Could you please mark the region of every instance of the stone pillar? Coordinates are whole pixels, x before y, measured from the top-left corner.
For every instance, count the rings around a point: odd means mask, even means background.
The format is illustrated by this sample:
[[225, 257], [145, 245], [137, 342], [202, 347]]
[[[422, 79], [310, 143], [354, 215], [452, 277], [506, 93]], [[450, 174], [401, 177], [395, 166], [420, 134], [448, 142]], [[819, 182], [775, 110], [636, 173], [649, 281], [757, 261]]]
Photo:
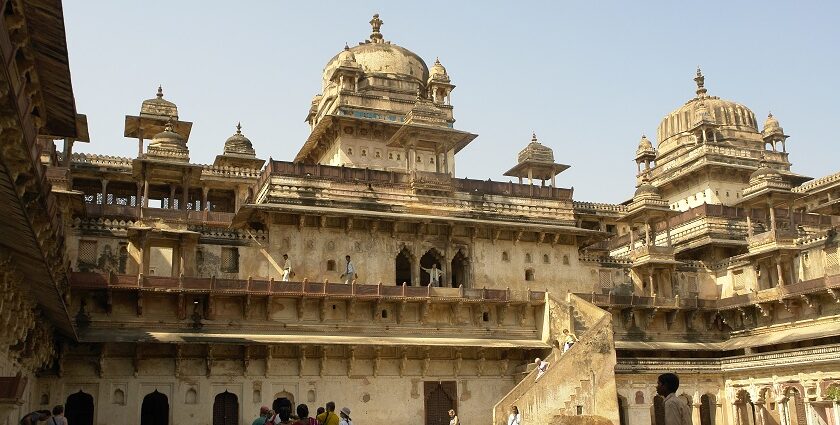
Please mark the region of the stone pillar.
[[633, 223], [628, 223], [629, 233], [629, 239], [630, 243], [629, 248], [631, 252], [634, 250], [634, 236]]
[[732, 425], [744, 425], [746, 424], [742, 424], [740, 412], [740, 404], [733, 403], [732, 406], [732, 412], [733, 416]]
[[555, 175], [553, 170], [552, 172], [551, 179], [551, 187], [554, 188], [556, 187], [556, 173]]
[[790, 423], [788, 414], [789, 415], [787, 403], [787, 399], [785, 398], [777, 400], [777, 404], [779, 411], [780, 425], [789, 425]]
[[649, 288], [649, 291], [648, 291], [650, 295], [655, 297], [656, 295], [655, 286], [654, 271], [655, 271], [652, 267], [649, 272], [648, 278], [649, 282], [648, 284]]
[[182, 190], [183, 192], [181, 198], [181, 202], [180, 209], [184, 210], [188, 210], [189, 194], [189, 180], [188, 176], [184, 176], [182, 183]]
[[651, 231], [650, 226], [648, 221], [645, 221], [644, 225], [645, 227], [645, 245], [647, 246], [651, 246]]
[[779, 286], [783, 286], [786, 284], [783, 272], [783, 267], [781, 261], [779, 257], [776, 257], [775, 262], [778, 275], [778, 284]]
[[699, 403], [693, 403], [691, 417], [692, 415], [692, 424], [695, 425], [701, 425], [700, 410], [701, 404]]
[[63, 167], [69, 167], [71, 162], [72, 151], [72, 147], [74, 142], [74, 140], [70, 138], [64, 138], [63, 155]]
[[240, 187], [238, 186], [234, 188], [234, 212], [235, 212], [239, 210], [241, 206]]
[[416, 151], [412, 146], [409, 151], [408, 160], [409, 163], [408, 168], [409, 171], [415, 171], [416, 169], [416, 160], [417, 156]]
[[450, 170], [448, 158], [449, 155], [448, 150], [443, 152], [443, 168], [445, 173], [450, 174], [451, 174], [451, 170]]
[[203, 188], [202, 186], [201, 210], [205, 211], [209, 211], [208, 204], [208, 196], [209, 188], [205, 186]]
[[142, 204], [143, 208], [148, 208], [149, 186], [149, 182], [148, 177], [144, 177], [143, 188], [143, 202]]
[[666, 234], [667, 246], [670, 247], [672, 246], [672, 242], [670, 228], [670, 222], [668, 217], [665, 218], [666, 230]]
[[528, 171], [528, 183], [529, 185], [533, 185], [533, 172], [531, 168], [529, 168]]
[[776, 222], [775, 211], [772, 204], [768, 202], [770, 221], [770, 230], [775, 230], [776, 228]]
[[175, 209], [175, 198], [176, 186], [171, 184], [170, 185], [170, 189], [169, 202], [168, 209]]
[[748, 208], [747, 211], [747, 220], [746, 218], [747, 224], [747, 229], [748, 237], [752, 237], [753, 235], [753, 231], [750, 214], [752, 208]]
[[442, 163], [441, 160], [441, 156], [440, 154], [436, 149], [435, 154], [435, 172], [438, 173], [442, 172], [441, 167]]
[[[142, 135], [138, 138], [138, 154], [137, 158], [142, 158], [143, 156], [143, 140], [144, 142]], [[142, 134], [142, 126], [138, 126], [138, 132]]]
[[[725, 425], [725, 422], [723, 412], [723, 403], [719, 402], [715, 402], [714, 424], [712, 425]], [[701, 424], [697, 424], [695, 425], [699, 425]]]
[[136, 184], [136, 196], [134, 205], [138, 212], [137, 213], [139, 218], [139, 212], [142, 205], [143, 189], [143, 182], [137, 181]]
[[107, 199], [107, 186], [109, 182], [110, 181], [106, 179], [102, 179], [101, 182], [101, 188], [102, 204], [103, 206], [107, 204], [108, 204]]
[[832, 406], [832, 411], [834, 419], [834, 423], [836, 424], [840, 424], [840, 401], [835, 401]]

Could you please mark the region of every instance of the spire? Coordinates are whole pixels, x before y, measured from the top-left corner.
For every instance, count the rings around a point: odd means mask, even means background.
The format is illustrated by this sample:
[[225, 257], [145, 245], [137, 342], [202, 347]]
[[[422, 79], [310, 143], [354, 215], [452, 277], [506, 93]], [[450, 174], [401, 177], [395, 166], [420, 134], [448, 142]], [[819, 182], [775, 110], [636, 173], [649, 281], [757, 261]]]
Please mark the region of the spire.
[[236, 128], [237, 129], [236, 134], [237, 134], [241, 135], [241, 131], [242, 125], [241, 127], [241, 122], [238, 122]]
[[369, 22], [372, 28], [372, 32], [370, 36], [370, 41], [374, 43], [383, 43], [383, 37], [380, 31], [381, 26], [384, 22], [379, 18], [379, 13], [373, 15], [373, 18]]
[[441, 65], [441, 62], [439, 61], [439, 57], [436, 57], [435, 62], [434, 64], [437, 65]]
[[704, 86], [704, 82], [705, 78], [702, 74], [700, 67], [698, 66], [694, 80], [697, 84], [697, 88], [696, 93], [698, 97], [706, 97], [707, 90]]
[[345, 42], [344, 50], [347, 51], [351, 50], [350, 49], [349, 46], [347, 42]]
[[159, 85], [156, 96], [159, 99], [163, 98], [163, 96], [162, 85]]
[[538, 143], [538, 139], [535, 133], [535, 132], [532, 131], [532, 137], [531, 142]]

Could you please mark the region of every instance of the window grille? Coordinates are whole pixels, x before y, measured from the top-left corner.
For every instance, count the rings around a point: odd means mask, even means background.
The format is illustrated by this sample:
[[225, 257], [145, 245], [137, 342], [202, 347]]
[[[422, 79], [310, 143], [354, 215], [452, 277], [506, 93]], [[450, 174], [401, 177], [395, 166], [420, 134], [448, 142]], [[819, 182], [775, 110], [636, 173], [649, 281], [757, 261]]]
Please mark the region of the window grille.
[[238, 273], [239, 269], [239, 257], [238, 248], [230, 247], [223, 247], [221, 253], [221, 263], [220, 267], [222, 272], [227, 273]]
[[95, 265], [97, 260], [98, 242], [89, 240], [81, 240], [79, 243], [78, 259], [79, 263], [83, 263], [87, 265]]

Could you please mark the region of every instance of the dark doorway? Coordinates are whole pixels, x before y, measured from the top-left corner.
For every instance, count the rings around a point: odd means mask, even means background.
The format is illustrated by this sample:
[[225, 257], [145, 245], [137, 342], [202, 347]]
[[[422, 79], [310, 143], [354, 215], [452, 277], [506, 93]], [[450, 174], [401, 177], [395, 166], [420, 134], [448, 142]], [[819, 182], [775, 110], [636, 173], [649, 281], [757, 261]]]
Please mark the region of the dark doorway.
[[141, 410], [141, 425], [168, 425], [169, 413], [169, 406], [167, 396], [155, 390], [155, 391], [145, 396], [142, 403]]
[[451, 287], [458, 287], [462, 285], [466, 288], [468, 284], [467, 280], [469, 268], [469, 263], [467, 258], [461, 250], [458, 250], [451, 262], [450, 274], [451, 276]]
[[425, 425], [448, 425], [450, 419], [448, 413], [450, 409], [455, 410], [457, 415], [457, 385], [455, 381], [436, 381], [434, 382], [424, 382]]
[[716, 403], [715, 396], [708, 394], [701, 395], [700, 416], [701, 425], [714, 425], [714, 417], [716, 410]]
[[71, 395], [67, 398], [65, 406], [65, 416], [67, 419], [68, 423], [76, 425], [93, 425], [94, 421], [94, 402], [92, 396], [80, 390], [79, 392]]
[[396, 285], [401, 285], [404, 283], [410, 286], [412, 285], [412, 263], [411, 256], [407, 249], [403, 248], [396, 257], [395, 262], [395, 271]]
[[443, 256], [435, 249], [430, 249], [420, 258], [420, 282], [421, 286], [428, 286], [432, 276], [424, 269], [432, 269], [435, 265], [438, 269], [442, 269], [442, 260]]
[[213, 425], [239, 425], [238, 408], [238, 399], [236, 395], [226, 391], [216, 395], [213, 407]]
[[618, 397], [619, 421], [619, 425], [629, 425], [628, 419], [627, 414], [628, 416], [628, 403], [627, 399], [619, 395]]
[[293, 409], [293, 401], [286, 397], [279, 397], [274, 400], [272, 404], [272, 408], [275, 412], [279, 412], [283, 409], [286, 409], [290, 414], [295, 413]]

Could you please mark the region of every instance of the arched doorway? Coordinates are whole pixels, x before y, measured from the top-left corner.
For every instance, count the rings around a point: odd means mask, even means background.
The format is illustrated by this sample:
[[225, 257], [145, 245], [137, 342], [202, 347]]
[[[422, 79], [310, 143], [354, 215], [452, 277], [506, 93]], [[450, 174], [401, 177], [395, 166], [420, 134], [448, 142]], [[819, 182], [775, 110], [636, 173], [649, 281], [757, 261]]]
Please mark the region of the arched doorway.
[[628, 416], [628, 411], [629, 407], [627, 399], [619, 394], [618, 398], [619, 420], [619, 425], [629, 425]]
[[425, 425], [447, 425], [449, 422], [448, 410], [452, 409], [457, 410], [457, 384], [453, 381], [437, 381], [433, 382], [424, 382]]
[[65, 416], [70, 424], [79, 425], [93, 425], [94, 421], [94, 403], [92, 395], [85, 393], [82, 390], [68, 397], [65, 404]]
[[469, 264], [469, 260], [460, 248], [453, 258], [451, 262], [450, 274], [451, 278], [450, 282], [452, 287], [458, 287], [461, 285], [468, 288]]
[[708, 394], [702, 394], [700, 401], [701, 401], [700, 408], [700, 417], [701, 425], [714, 425], [715, 421], [716, 405], [716, 399], [714, 395]]
[[275, 398], [272, 404], [272, 408], [275, 412], [279, 412], [282, 409], [287, 409], [290, 413], [295, 413], [294, 407], [295, 405], [294, 400], [294, 396], [290, 393], [285, 391], [275, 394]]
[[443, 255], [436, 249], [432, 248], [425, 253], [420, 259], [420, 284], [423, 286], [428, 286], [431, 279], [430, 273], [425, 270], [432, 269], [434, 265], [437, 269], [442, 269], [443, 259]]
[[236, 395], [227, 391], [216, 395], [213, 406], [213, 425], [239, 425], [238, 408], [238, 399]]
[[784, 392], [786, 400], [785, 405], [785, 412], [788, 425], [806, 425], [806, 417], [804, 401], [798, 389], [794, 387], [788, 387]]
[[755, 408], [750, 395], [746, 390], [740, 390], [736, 395], [735, 404], [739, 422], [742, 425], [751, 425], [755, 424]]
[[155, 391], [146, 395], [143, 400], [141, 408], [141, 416], [140, 425], [168, 425], [169, 415], [169, 405], [167, 396], [156, 390]]
[[412, 274], [413, 264], [411, 253], [404, 247], [398, 254], [395, 260], [395, 279], [396, 285], [401, 285], [404, 283], [410, 286], [412, 285]]

